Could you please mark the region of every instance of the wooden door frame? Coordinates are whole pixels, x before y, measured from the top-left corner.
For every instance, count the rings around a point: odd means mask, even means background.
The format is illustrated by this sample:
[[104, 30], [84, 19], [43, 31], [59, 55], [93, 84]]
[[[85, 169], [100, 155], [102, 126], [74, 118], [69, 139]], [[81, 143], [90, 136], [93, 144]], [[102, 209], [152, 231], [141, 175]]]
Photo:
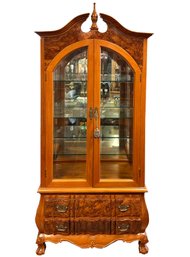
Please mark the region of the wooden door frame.
[[91, 161], [93, 157], [93, 146], [92, 148], [93, 140], [92, 134], [93, 128], [93, 122], [88, 118], [89, 108], [93, 106], [93, 94], [90, 94], [93, 84], [93, 79], [92, 81], [93, 76], [88, 72], [87, 86], [88, 94], [87, 92], [88, 97], [87, 106], [87, 125], [88, 129], [87, 134], [86, 170], [86, 179], [54, 179], [53, 176], [53, 71], [58, 63], [67, 55], [76, 50], [83, 47], [88, 47], [88, 69], [92, 74], [93, 67], [92, 69], [93, 63], [93, 40], [87, 39], [88, 40], [83, 40], [72, 44], [66, 47], [55, 56], [48, 66], [45, 75], [45, 83], [44, 92], [41, 93], [45, 96], [45, 114], [42, 113], [42, 115], [45, 115], [45, 128], [42, 132], [42, 137], [45, 137], [46, 147], [41, 149], [45, 151], [44, 157], [45, 155], [45, 161], [43, 158], [44, 163], [41, 167], [45, 167], [45, 171], [46, 177], [44, 178], [46, 187], [92, 187], [92, 166]]
[[[96, 73], [96, 76], [94, 76], [94, 92], [94, 107], [97, 107], [100, 111], [100, 87], [101, 83], [100, 78], [100, 64], [101, 66], [100, 59], [101, 47], [105, 47], [110, 49], [121, 55], [131, 66], [135, 72], [134, 87], [134, 103], [133, 136], [134, 141], [133, 146], [133, 179], [100, 179], [100, 139], [94, 139], [94, 162], [93, 187], [134, 187], [139, 186], [140, 182], [140, 172], [139, 174], [140, 166], [140, 124], [141, 102], [141, 71], [137, 63], [129, 53], [119, 46], [113, 43], [104, 40], [94, 39], [94, 53], [95, 58], [94, 69]], [[100, 118], [99, 120], [99, 129], [100, 127]]]

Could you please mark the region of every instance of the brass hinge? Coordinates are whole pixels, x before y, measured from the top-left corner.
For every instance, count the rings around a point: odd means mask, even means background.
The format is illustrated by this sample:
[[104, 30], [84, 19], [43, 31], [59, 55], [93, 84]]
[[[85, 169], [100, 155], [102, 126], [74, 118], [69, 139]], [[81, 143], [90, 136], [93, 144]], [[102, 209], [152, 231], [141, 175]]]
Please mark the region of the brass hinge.
[[141, 176], [141, 168], [138, 168], [139, 179]]

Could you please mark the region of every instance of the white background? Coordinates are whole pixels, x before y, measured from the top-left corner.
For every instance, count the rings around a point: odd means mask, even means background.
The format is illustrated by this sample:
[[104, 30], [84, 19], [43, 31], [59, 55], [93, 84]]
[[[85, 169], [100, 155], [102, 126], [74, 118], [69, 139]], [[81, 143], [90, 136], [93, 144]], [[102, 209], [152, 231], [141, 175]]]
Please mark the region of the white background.
[[[190, 20], [188, 0], [155, 0], [97, 1], [97, 11], [107, 14], [118, 20], [124, 26], [131, 30], [143, 32], [151, 32], [155, 34], [149, 39], [148, 46], [146, 137], [146, 182], [149, 192], [146, 196], [150, 217], [150, 223], [147, 229], [150, 250], [147, 256], [153, 257], [178, 256], [189, 256], [189, 246], [190, 212], [189, 203], [190, 189], [189, 184], [190, 162], [190, 81], [189, 76], [190, 62], [190, 31], [189, 26]], [[77, 15], [92, 11], [92, 0], [30, 0], [7, 0], [1, 1], [0, 8], [0, 163], [0, 252], [0, 256], [18, 256], [23, 257], [35, 256], [37, 230], [34, 220], [35, 214], [39, 199], [37, 192], [40, 175], [40, 54], [40, 38], [33, 31], [55, 30], [62, 27]], [[118, 242], [102, 250], [96, 249], [81, 249], [68, 243], [56, 245], [47, 243], [46, 256], [77, 256], [90, 257], [94, 256], [109, 257], [139, 256], [136, 242], [129, 244]]]

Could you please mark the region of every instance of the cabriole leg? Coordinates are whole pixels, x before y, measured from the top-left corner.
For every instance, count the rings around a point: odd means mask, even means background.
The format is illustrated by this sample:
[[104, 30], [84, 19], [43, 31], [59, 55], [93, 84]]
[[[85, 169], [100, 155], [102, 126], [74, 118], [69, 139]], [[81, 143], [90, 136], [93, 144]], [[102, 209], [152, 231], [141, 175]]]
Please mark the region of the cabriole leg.
[[148, 248], [146, 244], [148, 243], [148, 239], [146, 234], [143, 234], [141, 239], [139, 241], [139, 252], [143, 254], [149, 253], [148, 252]]
[[43, 234], [39, 234], [37, 238], [36, 245], [37, 243], [38, 247], [36, 251], [36, 254], [39, 255], [43, 255], [45, 253], [46, 245], [44, 241], [44, 237]]

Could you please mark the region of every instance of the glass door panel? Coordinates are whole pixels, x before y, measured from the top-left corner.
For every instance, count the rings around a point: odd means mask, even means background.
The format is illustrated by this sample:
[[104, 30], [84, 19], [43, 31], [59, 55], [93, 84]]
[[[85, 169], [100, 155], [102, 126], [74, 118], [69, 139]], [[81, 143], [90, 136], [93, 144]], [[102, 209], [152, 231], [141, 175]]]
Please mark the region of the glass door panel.
[[87, 47], [83, 47], [73, 52], [62, 59], [58, 64], [54, 70], [53, 78], [54, 92], [54, 134], [53, 132], [54, 140], [53, 167], [53, 175], [54, 179], [82, 179], [86, 178], [86, 169], [87, 135]]
[[101, 179], [133, 179], [133, 91], [134, 73], [131, 67], [124, 58], [114, 51], [104, 47], [101, 47], [101, 92], [100, 115], [100, 132], [101, 130], [100, 139], [100, 174]]

